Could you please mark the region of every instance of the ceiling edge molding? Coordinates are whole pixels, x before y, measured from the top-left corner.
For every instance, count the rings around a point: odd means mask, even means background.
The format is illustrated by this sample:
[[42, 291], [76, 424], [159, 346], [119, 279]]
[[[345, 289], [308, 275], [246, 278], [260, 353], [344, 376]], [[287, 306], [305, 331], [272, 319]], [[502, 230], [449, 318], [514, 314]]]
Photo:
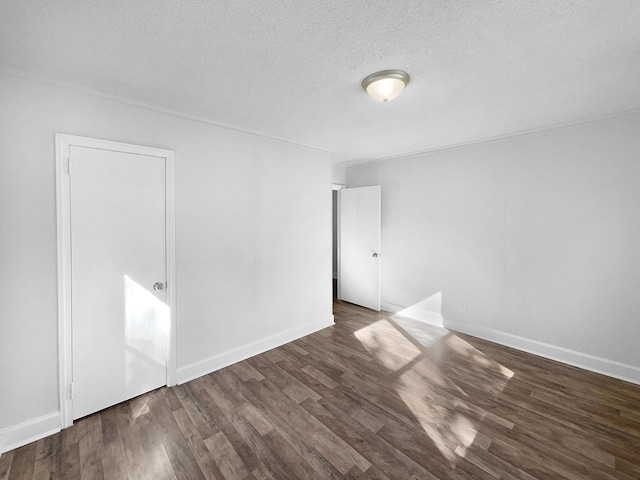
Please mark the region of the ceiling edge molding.
[[64, 82], [53, 80], [36, 75], [6, 68], [0, 65], [0, 75], [23, 81], [42, 85], [47, 87], [60, 89], [108, 101], [151, 112], [233, 131], [285, 143], [296, 146], [307, 148], [326, 153], [332, 154], [332, 150], [320, 146], [307, 144], [280, 137], [246, 129], [232, 125], [214, 121], [203, 117], [192, 115], [160, 105], [137, 101], [123, 97], [109, 94], [96, 90]]
[[640, 108], [636, 108], [583, 120], [563, 123], [521, 131], [503, 135], [454, 144], [417, 151], [404, 154], [373, 158], [342, 163], [334, 163], [335, 166], [341, 166], [346, 168], [401, 159], [455, 149], [486, 143], [499, 141], [515, 137], [531, 135], [542, 132], [582, 125], [585, 124], [594, 123], [623, 116], [636, 114], [640, 113]]

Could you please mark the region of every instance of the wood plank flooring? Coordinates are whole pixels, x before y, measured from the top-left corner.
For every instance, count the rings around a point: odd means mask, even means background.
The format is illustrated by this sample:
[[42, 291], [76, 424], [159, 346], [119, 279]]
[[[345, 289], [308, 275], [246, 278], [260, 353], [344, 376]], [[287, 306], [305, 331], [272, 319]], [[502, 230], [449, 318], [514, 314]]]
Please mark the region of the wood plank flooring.
[[0, 480], [25, 479], [227, 479], [250, 480], [325, 479], [640, 479], [640, 387], [472, 338], [339, 302], [334, 304], [337, 325], [175, 388], [162, 388], [80, 420], [69, 429], [0, 456]]

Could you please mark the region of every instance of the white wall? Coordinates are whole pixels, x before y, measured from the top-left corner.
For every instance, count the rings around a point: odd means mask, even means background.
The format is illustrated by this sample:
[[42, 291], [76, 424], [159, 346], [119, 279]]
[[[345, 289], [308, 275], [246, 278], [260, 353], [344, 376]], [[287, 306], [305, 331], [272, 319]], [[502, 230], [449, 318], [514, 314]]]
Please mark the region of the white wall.
[[332, 172], [329, 154], [283, 142], [190, 121], [60, 89], [0, 76], [0, 306], [0, 438], [0, 448], [33, 419], [54, 415], [58, 410], [56, 223], [54, 158], [54, 132], [60, 132], [170, 149], [176, 151], [177, 337], [178, 379], [186, 380], [332, 323], [331, 264], [331, 190]]
[[346, 185], [346, 167], [339, 165], [332, 165], [332, 183], [339, 185]]
[[[347, 168], [347, 182], [349, 187], [382, 184], [382, 299], [387, 308], [396, 311], [442, 296], [442, 312], [446, 326], [640, 383], [640, 321], [640, 252], [640, 112], [600, 121], [398, 159]], [[467, 310], [463, 311], [460, 302], [466, 302]]]

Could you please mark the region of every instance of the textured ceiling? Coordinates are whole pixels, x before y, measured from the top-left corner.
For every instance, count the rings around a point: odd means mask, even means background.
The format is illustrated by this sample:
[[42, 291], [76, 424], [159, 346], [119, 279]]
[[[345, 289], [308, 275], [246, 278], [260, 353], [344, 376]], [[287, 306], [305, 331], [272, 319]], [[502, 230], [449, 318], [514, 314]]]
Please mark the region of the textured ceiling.
[[[331, 150], [335, 163], [345, 163], [405, 154], [599, 117], [640, 107], [640, 0], [557, 1], [547, 0], [439, 0], [435, 1], [313, 0], [296, 1], [130, 0], [0, 0], [0, 70], [59, 84], [63, 83], [179, 112], [189, 116]], [[362, 79], [374, 71], [391, 68], [407, 70], [413, 79], [401, 97], [385, 105], [369, 99], [359, 86]]]

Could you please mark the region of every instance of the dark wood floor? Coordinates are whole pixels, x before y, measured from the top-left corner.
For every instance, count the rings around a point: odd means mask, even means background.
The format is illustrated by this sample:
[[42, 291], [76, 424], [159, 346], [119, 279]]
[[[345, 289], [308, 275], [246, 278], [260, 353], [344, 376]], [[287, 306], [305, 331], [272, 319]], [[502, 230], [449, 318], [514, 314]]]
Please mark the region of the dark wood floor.
[[257, 480], [348, 478], [353, 479], [640, 479], [640, 387], [478, 340], [338, 302], [335, 326], [175, 388], [163, 388], [85, 418], [60, 433], [0, 456], [0, 480], [57, 478], [74, 479], [234, 479]]

